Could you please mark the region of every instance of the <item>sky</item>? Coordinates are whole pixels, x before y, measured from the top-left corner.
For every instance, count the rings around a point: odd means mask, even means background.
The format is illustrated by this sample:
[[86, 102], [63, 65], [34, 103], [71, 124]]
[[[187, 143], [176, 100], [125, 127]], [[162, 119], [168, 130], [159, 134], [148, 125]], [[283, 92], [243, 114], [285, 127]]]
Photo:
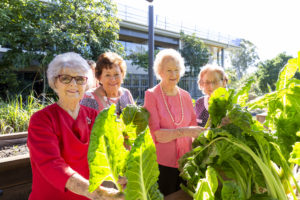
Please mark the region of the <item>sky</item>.
[[[154, 8], [154, 15], [166, 16], [177, 21], [179, 20], [184, 24], [195, 25], [224, 34], [228, 34], [238, 38], [242, 38], [250, 41], [257, 47], [257, 51], [262, 61], [275, 58], [280, 53], [285, 52], [289, 55], [296, 57], [300, 48], [300, 0], [154, 0], [152, 4]], [[114, 0], [116, 2], [147, 10], [149, 3], [145, 0]]]

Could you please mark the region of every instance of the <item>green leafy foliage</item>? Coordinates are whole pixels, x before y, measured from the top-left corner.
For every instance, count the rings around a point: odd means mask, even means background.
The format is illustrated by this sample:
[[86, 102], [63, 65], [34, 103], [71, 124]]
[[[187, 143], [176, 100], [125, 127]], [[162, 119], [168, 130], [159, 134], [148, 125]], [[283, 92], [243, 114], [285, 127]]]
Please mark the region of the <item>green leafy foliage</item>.
[[[0, 46], [8, 48], [8, 51], [4, 52], [0, 62], [0, 67], [12, 67], [17, 69], [35, 66], [40, 68], [41, 76], [45, 77], [45, 71], [48, 63], [52, 60], [55, 55], [72, 51], [80, 54], [87, 59], [96, 59], [98, 55], [109, 50], [123, 54], [123, 49], [117, 41], [118, 40], [119, 24], [116, 15], [116, 6], [111, 0], [53, 0], [49, 1], [31, 0], [0, 0], [0, 19], [1, 23], [0, 30]], [[46, 88], [46, 81], [44, 86]]]
[[293, 147], [293, 150], [290, 156], [289, 161], [290, 162], [295, 164], [300, 165], [300, 142], [296, 142]]
[[277, 142], [286, 160], [288, 160], [293, 146], [295, 142], [300, 142], [300, 138], [296, 134], [300, 129], [300, 121], [298, 120], [300, 116], [300, 105], [299, 101], [300, 95], [300, 80], [295, 78], [296, 72], [300, 66], [297, 66], [297, 59], [290, 59], [280, 72], [277, 83], [276, 91], [267, 94], [255, 100], [248, 103], [247, 106], [251, 109], [259, 108], [263, 109], [267, 109], [268, 114], [266, 118], [265, 126], [267, 126], [274, 135], [274, 136], [278, 138]]
[[249, 41], [242, 39], [240, 43], [240, 48], [238, 48], [234, 49], [230, 55], [231, 62], [234, 67], [235, 68], [239, 79], [241, 78], [244, 73], [246, 73], [248, 68], [256, 64], [259, 58], [256, 47], [254, 44]]
[[130, 139], [135, 140], [137, 136], [138, 135], [146, 129], [148, 125], [149, 114], [147, 110], [144, 108], [140, 106], [137, 106], [129, 104], [126, 108], [123, 109], [121, 116], [121, 118], [126, 126], [124, 131], [123, 134], [130, 137]]
[[126, 200], [134, 200], [138, 199], [143, 200], [156, 200], [163, 199], [163, 195], [159, 192], [157, 183], [159, 173], [158, 166], [156, 162], [156, 154], [155, 145], [154, 145], [148, 128], [147, 130], [139, 135], [135, 141], [128, 158], [126, 166], [126, 177], [128, 178], [128, 182], [125, 191]]
[[283, 67], [281, 71], [279, 72], [279, 76], [278, 80], [276, 84], [276, 90], [279, 90], [287, 87], [289, 81], [295, 74], [298, 68], [297, 63], [297, 59], [289, 59], [288, 62], [288, 67]]
[[183, 56], [185, 61], [185, 65], [192, 67], [188, 73], [187, 71], [188, 75], [194, 76], [197, 76], [202, 66], [206, 65], [211, 57], [210, 53], [208, 49], [205, 45], [202, 40], [198, 38], [195, 34], [191, 35], [187, 35], [182, 32], [180, 34], [180, 39], [182, 42], [182, 47], [180, 51], [181, 55]]
[[218, 187], [218, 183], [217, 174], [213, 167], [208, 167], [206, 171], [206, 178], [199, 180], [196, 190], [197, 191], [194, 195], [194, 200], [199, 200], [208, 199], [206, 200], [214, 199], [214, 194], [216, 191]]
[[[41, 109], [45, 107], [47, 105], [43, 105], [41, 101], [36, 98], [31, 93], [25, 100], [21, 95], [12, 99], [7, 102], [2, 102], [4, 101], [0, 100], [0, 134], [5, 134], [19, 132], [27, 131], [28, 127], [29, 120], [32, 114]], [[51, 102], [47, 102], [47, 104], [49, 103]]]
[[[110, 109], [106, 109], [99, 113], [96, 119], [92, 130], [88, 152], [88, 159], [90, 171], [90, 182], [89, 191], [91, 192], [95, 190], [103, 181], [111, 181], [117, 183], [118, 178], [124, 170], [125, 159], [123, 159], [127, 157], [127, 152], [123, 144], [124, 141], [122, 133], [118, 129], [117, 117], [115, 114], [115, 105], [111, 105]], [[118, 189], [121, 190], [121, 186], [118, 186]]]
[[[256, 121], [253, 120], [251, 115], [247, 109], [242, 107], [237, 103], [239, 98], [236, 95], [244, 95], [247, 93], [249, 86], [245, 86], [242, 92], [237, 92], [220, 88], [215, 91], [210, 98], [209, 105], [209, 110], [211, 125], [209, 129], [205, 132], [204, 137], [198, 137], [193, 143], [193, 149], [182, 157], [179, 162], [180, 166], [181, 175], [187, 182], [187, 186], [181, 187], [195, 199], [248, 199], [256, 197], [263, 199], [275, 199], [286, 200], [285, 185], [281, 179], [282, 173], [274, 169], [273, 165], [274, 161], [287, 177], [292, 177], [287, 161], [283, 156], [280, 149], [272, 144], [280, 141], [270, 133]], [[211, 190], [211, 187], [206, 180], [207, 174], [210, 169], [214, 169], [218, 182], [217, 189]], [[223, 125], [221, 123], [223, 117], [226, 116], [230, 119], [230, 123]], [[292, 190], [289, 191], [295, 196]], [[290, 184], [286, 187], [291, 188]]]
[[[122, 187], [116, 183], [119, 177], [126, 175], [128, 183], [125, 192], [126, 199], [157, 200], [164, 199], [158, 188], [157, 182], [159, 173], [158, 166], [156, 159], [156, 153], [155, 146], [148, 128], [148, 121], [149, 113], [142, 107], [133, 105], [129, 105], [124, 109], [119, 119], [115, 112], [117, 107], [113, 104], [108, 108], [99, 113], [94, 124], [90, 138], [90, 141], [88, 153], [88, 159], [90, 171], [90, 182], [89, 191], [92, 192], [104, 181], [111, 181], [115, 183], [120, 191], [122, 191]], [[124, 138], [130, 140], [131, 150], [124, 147]]]
[[258, 69], [256, 73], [257, 78], [259, 87], [263, 94], [273, 91], [276, 89], [276, 83], [278, 79], [278, 75], [281, 69], [287, 64], [288, 60], [293, 58], [285, 53], [281, 53], [273, 59], [264, 61], [259, 63], [258, 65]]
[[218, 126], [221, 122], [222, 118], [224, 118], [226, 114], [228, 108], [232, 106], [229, 102], [231, 102], [230, 99], [232, 97], [230, 93], [227, 92], [225, 88], [218, 88], [220, 89], [216, 90], [210, 98], [209, 101], [210, 106], [209, 107], [209, 112], [211, 120], [211, 127], [214, 128]]
[[[149, 63], [149, 52], [143, 49], [141, 51], [135, 52], [131, 52], [130, 55], [126, 56], [128, 57], [126, 58], [131, 60], [133, 65], [137, 66], [138, 68], [142, 68], [146, 71], [148, 69]], [[154, 57], [156, 56], [159, 51], [160, 50], [154, 50]]]
[[244, 107], [247, 101], [249, 96], [249, 92], [251, 88], [251, 87], [255, 80], [253, 79], [255, 78], [251, 78], [247, 80], [245, 84], [241, 87], [242, 88], [238, 90], [237, 94], [234, 95], [232, 102], [238, 104], [243, 107]]
[[245, 198], [240, 188], [234, 181], [225, 181], [223, 186], [221, 194], [222, 196], [222, 200], [244, 200]]

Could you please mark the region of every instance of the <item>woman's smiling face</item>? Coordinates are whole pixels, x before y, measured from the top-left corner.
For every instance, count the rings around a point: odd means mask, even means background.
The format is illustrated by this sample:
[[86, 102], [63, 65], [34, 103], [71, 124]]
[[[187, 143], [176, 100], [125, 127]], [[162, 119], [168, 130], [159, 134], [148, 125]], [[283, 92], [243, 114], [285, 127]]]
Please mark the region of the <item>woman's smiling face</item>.
[[116, 65], [114, 65], [111, 69], [107, 68], [103, 68], [102, 74], [101, 75], [99, 79], [99, 80], [102, 85], [104, 90], [107, 91], [113, 91], [117, 92], [121, 86], [123, 80], [123, 76], [120, 67]]
[[211, 95], [214, 91], [215, 90], [220, 87], [225, 87], [226, 85], [226, 81], [221, 78], [221, 74], [215, 71], [208, 70], [203, 76], [201, 79], [202, 80], [198, 83], [200, 87], [206, 95], [211, 96]]
[[179, 81], [180, 77], [180, 70], [178, 66], [177, 66], [175, 61], [171, 59], [169, 59], [165, 61], [161, 64], [161, 66], [159, 74], [161, 78], [161, 81], [165, 84], [171, 86], [176, 86]]
[[[83, 97], [87, 87], [87, 85], [86, 83], [81, 85], [76, 82], [75, 78], [72, 78], [71, 82], [67, 84], [61, 82], [57, 76], [55, 83], [55, 90], [59, 98], [59, 99], [63, 99], [67, 101], [69, 100], [71, 101], [76, 100], [80, 101]], [[82, 73], [81, 73], [78, 71], [74, 71], [74, 69], [68, 68], [64, 68], [60, 73], [61, 77], [63, 75], [68, 75], [74, 77], [82, 77]]]

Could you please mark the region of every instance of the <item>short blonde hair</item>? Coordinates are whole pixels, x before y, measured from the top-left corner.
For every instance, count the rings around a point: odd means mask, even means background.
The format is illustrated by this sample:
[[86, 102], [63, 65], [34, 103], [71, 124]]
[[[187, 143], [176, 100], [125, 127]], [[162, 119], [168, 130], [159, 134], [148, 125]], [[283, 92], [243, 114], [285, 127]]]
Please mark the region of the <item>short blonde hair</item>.
[[85, 59], [82, 58], [79, 54], [72, 52], [67, 52], [69, 53], [64, 53], [56, 56], [50, 63], [48, 66], [47, 73], [47, 77], [49, 86], [55, 91], [56, 88], [55, 83], [56, 79], [63, 69], [68, 68], [80, 73], [82, 76], [86, 76], [88, 78], [87, 81], [87, 89], [92, 85], [93, 77], [92, 70]]
[[198, 85], [200, 90], [201, 90], [200, 86], [201, 82], [201, 80], [205, 74], [209, 71], [217, 72], [220, 76], [222, 81], [225, 80], [226, 85], [228, 81], [228, 80], [227, 76], [223, 68], [217, 65], [209, 64], [208, 64], [204, 66], [201, 70], [198, 75]]
[[157, 79], [161, 80], [161, 76], [159, 74], [163, 66], [166, 61], [173, 60], [176, 64], [177, 67], [179, 67], [180, 75], [181, 78], [184, 75], [185, 71], [184, 60], [182, 56], [181, 56], [179, 52], [173, 49], [165, 49], [163, 50], [162, 50], [157, 54], [155, 59], [153, 68]]

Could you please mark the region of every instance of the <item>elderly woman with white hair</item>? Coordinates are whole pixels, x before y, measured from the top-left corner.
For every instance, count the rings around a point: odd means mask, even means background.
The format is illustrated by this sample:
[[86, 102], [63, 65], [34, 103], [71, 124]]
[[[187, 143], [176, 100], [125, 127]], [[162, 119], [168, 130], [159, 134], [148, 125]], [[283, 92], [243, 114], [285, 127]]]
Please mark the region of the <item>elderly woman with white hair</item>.
[[30, 120], [28, 131], [28, 140], [27, 144], [29, 148], [33, 176], [32, 187], [32, 191], [29, 198], [31, 200], [44, 200], [51, 199], [60, 200], [103, 199], [107, 200], [118, 199], [123, 199], [117, 190], [105, 188], [101, 186], [92, 193], [88, 193], [89, 180], [89, 171], [87, 157], [88, 148], [91, 130], [97, 114], [95, 110], [78, 104], [92, 80], [92, 71], [87, 62], [79, 54], [73, 53], [65, 53], [55, 57], [49, 65], [47, 72], [47, 76], [50, 87], [55, 91], [58, 96], [58, 101], [33, 114]]
[[[196, 101], [195, 105], [195, 109], [197, 118], [197, 122], [199, 126], [204, 127], [206, 124], [208, 120], [209, 116], [208, 109], [209, 104], [208, 106], [209, 99], [211, 95], [217, 88], [221, 87], [225, 88], [226, 86], [228, 81], [227, 76], [223, 68], [219, 66], [215, 65], [208, 64], [203, 67], [199, 73], [198, 78], [198, 83], [199, 89], [206, 95], [201, 97]], [[228, 120], [228, 118], [224, 118], [224, 122], [223, 120], [222, 123], [226, 123], [226, 120]]]
[[191, 98], [188, 92], [178, 87], [177, 84], [183, 75], [185, 70], [184, 61], [180, 54], [176, 51], [172, 49], [166, 49], [159, 52], [156, 57], [154, 64], [154, 70], [157, 78], [160, 79], [160, 83], [154, 87], [146, 91], [144, 107], [150, 112], [149, 125], [152, 136], [156, 146], [157, 157], [160, 173], [158, 182], [160, 190], [165, 196], [179, 190], [182, 180], [179, 176], [178, 165], [179, 158], [186, 153], [191, 150], [192, 139], [198, 136], [204, 129], [197, 126], [196, 117]]

